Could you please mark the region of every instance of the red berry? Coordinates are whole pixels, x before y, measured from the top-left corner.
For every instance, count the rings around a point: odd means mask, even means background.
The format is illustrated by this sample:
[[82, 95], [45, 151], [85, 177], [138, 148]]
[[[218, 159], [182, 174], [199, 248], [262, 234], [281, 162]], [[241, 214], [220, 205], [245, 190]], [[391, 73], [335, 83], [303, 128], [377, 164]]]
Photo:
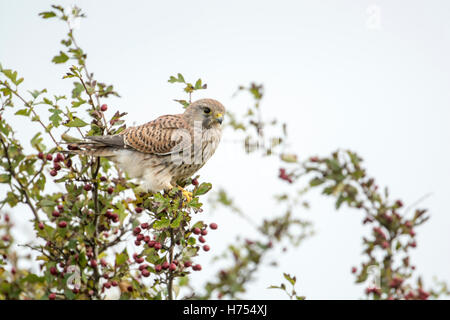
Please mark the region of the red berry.
[[52, 154], [47, 154], [46, 157], [47, 160], [51, 161], [53, 158]]
[[106, 104], [103, 104], [101, 107], [101, 111], [103, 112], [107, 111], [108, 108]]
[[205, 236], [206, 236], [208, 232], [207, 231], [206, 229], [203, 229], [201, 232], [202, 235]]
[[147, 242], [149, 247], [154, 247], [156, 243], [155, 241], [149, 241]]
[[114, 280], [111, 282], [111, 284], [113, 287], [117, 287], [118, 286], [118, 282]]
[[412, 230], [410, 230], [409, 235], [410, 233], [411, 237], [414, 237], [415, 236], [415, 232]]
[[216, 230], [218, 227], [219, 226], [215, 223], [211, 223], [210, 226], [211, 229]]
[[148, 264], [143, 264], [139, 266], [139, 270], [141, 271], [147, 268], [148, 268]]
[[54, 177], [55, 176], [57, 175], [57, 171], [54, 169], [53, 168], [50, 172], [50, 175]]
[[207, 252], [207, 251], [211, 250], [210, 249], [209, 245], [204, 245], [203, 248], [203, 250]]
[[60, 212], [56, 210], [55, 209], [52, 213], [52, 216], [55, 217], [59, 217], [60, 216]]
[[56, 296], [56, 294], [54, 293], [50, 293], [48, 297], [50, 300], [55, 300]]
[[191, 261], [187, 261], [183, 264], [185, 265], [183, 266], [187, 268], [192, 266], [192, 262]]
[[61, 228], [65, 228], [67, 226], [67, 222], [66, 221], [62, 221], [58, 223], [58, 226]]
[[386, 241], [385, 240], [382, 244], [382, 247], [385, 249], [389, 247], [389, 243]]
[[194, 227], [193, 233], [197, 235], [201, 233], [201, 229], [197, 227], [195, 229]]
[[135, 227], [133, 231], [133, 234], [136, 235], [140, 234], [141, 230], [139, 227]]
[[204, 237], [202, 235], [201, 237], [200, 235], [199, 240], [201, 243], [205, 243], [206, 241]]
[[163, 270], [164, 269], [168, 269], [169, 268], [169, 264], [166, 260], [162, 265]]
[[100, 261], [100, 262], [102, 266], [102, 267], [106, 267], [107, 266], [107, 262], [103, 257]]
[[108, 194], [112, 194], [114, 192], [114, 188], [113, 187], [109, 187], [107, 190]]
[[401, 200], [397, 200], [395, 204], [396, 204], [397, 207], [402, 207], [403, 206], [403, 202]]
[[108, 179], [106, 177], [102, 176], [100, 177], [100, 181], [104, 182]]
[[177, 267], [176, 266], [174, 263], [171, 263], [169, 267], [170, 272], [171, 271], [175, 271]]
[[59, 161], [64, 161], [65, 160], [64, 156], [60, 153], [58, 153], [56, 157], [56, 160]]
[[201, 271], [202, 270], [202, 266], [199, 264], [197, 264], [193, 266], [193, 270], [196, 271]]
[[90, 260], [90, 266], [94, 268], [98, 266], [97, 261], [95, 259], [91, 259], [93, 260]]
[[138, 234], [136, 238], [139, 242], [140, 241], [144, 240], [144, 235], [142, 234]]
[[92, 188], [93, 187], [89, 184], [85, 184], [83, 188], [84, 188], [85, 191], [90, 191]]
[[143, 208], [141, 207], [136, 207], [135, 210], [136, 213], [141, 213], [143, 210]]
[[38, 153], [38, 158], [43, 160], [44, 158], [44, 154], [41, 152]]
[[112, 285], [108, 282], [106, 282], [106, 284], [105, 282], [103, 286], [107, 289], [109, 289], [111, 286]]
[[197, 179], [193, 179], [192, 182], [192, 183], [194, 186], [198, 186], [199, 183]]
[[146, 269], [143, 269], [141, 272], [141, 274], [145, 277], [149, 277], [150, 276], [150, 272]]
[[155, 270], [156, 272], [160, 272], [162, 270], [162, 266], [158, 264], [159, 265], [155, 265]]
[[158, 242], [157, 241], [154, 245], [154, 247], [157, 251], [158, 250], [162, 248], [162, 244]]
[[149, 226], [149, 224], [147, 223], [142, 223], [141, 225], [142, 229], [147, 229]]
[[137, 259], [136, 258], [136, 262], [140, 264], [144, 262], [146, 260], [142, 257], [141, 257]]
[[141, 244], [141, 242], [137, 240], [136, 239], [135, 244], [136, 246], [140, 246]]
[[53, 275], [57, 275], [58, 273], [57, 268], [55, 267], [51, 267], [50, 269], [50, 273]]
[[357, 272], [357, 268], [356, 267], [352, 267], [351, 271], [353, 274]]
[[149, 243], [150, 241], [150, 237], [149, 236], [145, 236], [144, 238], [144, 242]]
[[39, 222], [38, 226], [39, 228], [39, 229], [43, 230], [44, 228], [44, 226], [43, 222]]
[[57, 209], [61, 212], [65, 211], [64, 210], [64, 206], [61, 204], [60, 203], [57, 207]]
[[54, 168], [57, 172], [58, 171], [61, 169], [61, 165], [58, 163], [54, 163]]

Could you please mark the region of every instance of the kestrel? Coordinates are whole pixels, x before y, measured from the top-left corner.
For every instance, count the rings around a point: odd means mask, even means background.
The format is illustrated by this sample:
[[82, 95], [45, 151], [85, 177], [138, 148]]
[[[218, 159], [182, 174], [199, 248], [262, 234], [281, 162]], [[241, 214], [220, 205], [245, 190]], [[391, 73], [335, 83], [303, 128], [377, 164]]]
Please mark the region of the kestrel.
[[132, 178], [140, 180], [142, 190], [149, 192], [156, 192], [173, 188], [190, 177], [202, 167], [214, 153], [220, 141], [222, 133], [221, 125], [225, 114], [225, 107], [219, 102], [212, 99], [202, 99], [192, 103], [186, 108], [184, 113], [171, 115], [165, 115], [142, 125], [128, 128], [116, 135], [104, 136], [91, 136], [85, 141], [70, 145], [73, 153], [104, 157], [114, 162]]

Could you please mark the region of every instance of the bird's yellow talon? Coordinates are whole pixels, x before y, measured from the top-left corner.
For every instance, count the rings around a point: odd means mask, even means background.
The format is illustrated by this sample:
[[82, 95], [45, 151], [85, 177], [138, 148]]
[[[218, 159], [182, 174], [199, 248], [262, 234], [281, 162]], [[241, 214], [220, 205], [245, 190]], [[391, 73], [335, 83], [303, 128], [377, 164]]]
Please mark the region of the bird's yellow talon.
[[188, 191], [183, 188], [179, 186], [178, 187], [178, 188], [182, 193], [184, 197], [185, 199], [186, 197], [187, 202], [188, 202], [192, 201], [193, 195], [193, 193], [189, 191]]

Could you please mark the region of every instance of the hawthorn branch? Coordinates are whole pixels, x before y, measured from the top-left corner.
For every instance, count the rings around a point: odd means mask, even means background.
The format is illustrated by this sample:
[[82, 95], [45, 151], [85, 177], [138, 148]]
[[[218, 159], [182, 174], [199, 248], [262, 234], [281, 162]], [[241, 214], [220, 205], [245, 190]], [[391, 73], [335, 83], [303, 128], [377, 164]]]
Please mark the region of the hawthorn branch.
[[13, 178], [14, 178], [19, 185], [20, 187], [20, 192], [24, 195], [26, 200], [26, 204], [28, 205], [32, 212], [36, 220], [39, 224], [40, 220], [37, 211], [32, 202], [26, 188], [24, 186], [18, 178], [14, 170], [13, 169], [12, 163], [8, 152], [8, 149], [3, 139], [3, 137], [2, 136], [0, 140], [4, 150], [4, 153], [8, 163], [8, 170]]

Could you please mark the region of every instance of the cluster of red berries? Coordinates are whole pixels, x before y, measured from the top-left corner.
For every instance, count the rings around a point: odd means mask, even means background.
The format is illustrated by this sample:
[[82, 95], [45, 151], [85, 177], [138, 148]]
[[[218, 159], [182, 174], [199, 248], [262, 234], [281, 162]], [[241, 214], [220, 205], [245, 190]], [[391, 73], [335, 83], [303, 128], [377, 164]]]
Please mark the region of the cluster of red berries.
[[107, 210], [105, 214], [106, 218], [107, 218], [115, 223], [118, 223], [119, 221], [119, 217], [117, 213], [113, 213], [109, 210]]
[[367, 288], [366, 289], [366, 294], [368, 294], [373, 293], [377, 295], [381, 295], [381, 293], [382, 293], [380, 288], [376, 287], [369, 287]]
[[155, 248], [155, 250], [159, 250], [162, 248], [162, 244], [160, 242], [156, 241], [156, 237], [152, 240], [149, 235], [146, 235], [142, 234], [143, 231], [149, 229], [150, 225], [147, 223], [142, 223], [141, 225], [134, 228], [133, 230], [133, 234], [136, 238], [135, 243], [136, 246], [140, 246], [144, 241], [150, 248]]
[[[204, 243], [206, 242], [206, 239], [204, 238], [208, 233], [207, 229], [206, 231], [206, 226], [204, 226], [201, 230], [199, 227], [195, 227], [192, 231], [194, 234], [199, 236], [198, 238], [199, 242]], [[210, 250], [210, 246], [206, 244], [202, 246], [203, 250], [206, 252]], [[210, 226], [211, 229], [214, 230], [218, 228], [218, 225], [215, 223], [211, 223]]]
[[286, 173], [286, 169], [282, 168], [280, 168], [279, 171], [279, 178], [286, 181], [290, 183], [293, 183], [293, 181], [291, 177]]
[[397, 289], [398, 288], [401, 286], [404, 280], [401, 278], [397, 277], [393, 277], [389, 284], [390, 287], [393, 288]]
[[408, 292], [408, 293], [405, 297], [406, 300], [418, 299], [423, 300], [427, 300], [429, 297], [430, 295], [431, 294], [421, 288], [420, 287], [417, 291], [417, 293], [411, 292], [413, 291]]
[[[45, 155], [41, 152], [39, 152], [38, 157], [40, 159], [46, 161], [44, 160], [52, 161], [53, 159], [53, 167], [49, 174], [52, 176], [56, 176], [58, 171], [61, 170], [61, 163], [65, 161], [65, 158], [63, 154], [59, 153], [58, 153], [54, 158], [52, 154], [49, 154]], [[72, 163], [71, 159], [66, 160], [66, 166], [71, 168]]]

